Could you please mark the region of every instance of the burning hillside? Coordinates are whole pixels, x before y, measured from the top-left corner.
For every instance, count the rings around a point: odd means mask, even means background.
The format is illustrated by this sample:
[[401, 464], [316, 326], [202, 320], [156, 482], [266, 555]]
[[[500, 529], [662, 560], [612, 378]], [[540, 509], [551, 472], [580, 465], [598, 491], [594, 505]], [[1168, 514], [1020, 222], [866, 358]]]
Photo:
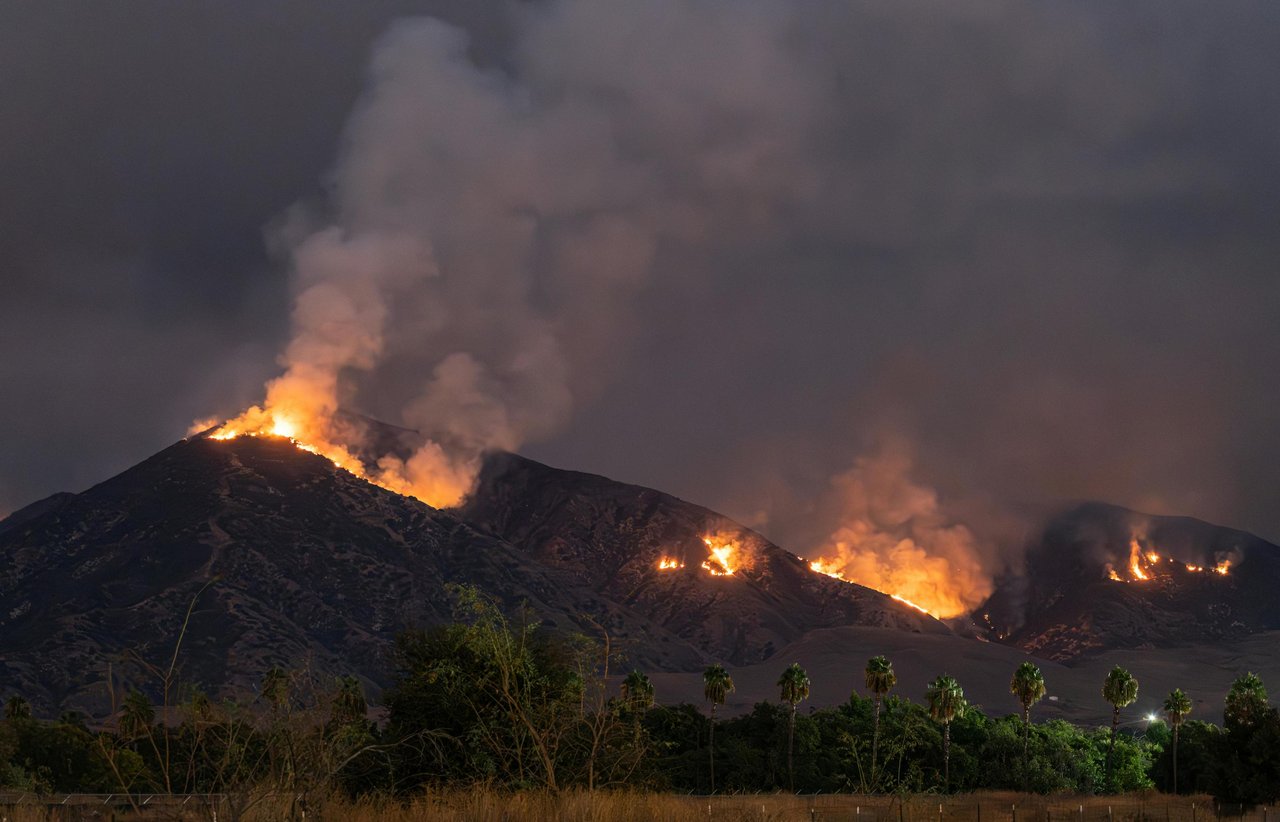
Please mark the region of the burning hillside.
[[1136, 535], [1130, 538], [1128, 560], [1123, 566], [1124, 575], [1118, 572], [1114, 562], [1106, 562], [1105, 567], [1108, 579], [1118, 582], [1146, 582], [1159, 579], [1170, 579], [1182, 574], [1202, 574], [1209, 573], [1225, 576], [1229, 574], [1233, 561], [1232, 555], [1239, 551], [1217, 552], [1209, 566], [1179, 560], [1150, 546], [1150, 540]]
[[1025, 574], [1003, 580], [991, 598], [973, 613], [975, 620], [989, 627], [991, 639], [1007, 641], [1035, 654], [1064, 659], [1108, 649], [1174, 645], [1204, 640], [1218, 641], [1280, 627], [1280, 605], [1271, 593], [1280, 581], [1280, 549], [1251, 535], [1191, 519], [1148, 516], [1100, 504], [1089, 504], [1060, 515], [1049, 523], [1038, 543], [1030, 547]]

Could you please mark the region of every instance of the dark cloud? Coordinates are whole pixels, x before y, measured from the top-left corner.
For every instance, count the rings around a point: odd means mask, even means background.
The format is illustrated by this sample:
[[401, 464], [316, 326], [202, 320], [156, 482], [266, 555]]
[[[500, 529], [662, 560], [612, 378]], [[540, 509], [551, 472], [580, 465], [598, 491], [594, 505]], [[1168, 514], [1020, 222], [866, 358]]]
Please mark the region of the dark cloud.
[[[947, 514], [928, 508], [939, 528], [964, 519], [980, 543], [996, 545], [1017, 531], [1000, 512], [1053, 499], [1088, 498], [1211, 518], [1280, 539], [1270, 491], [1280, 479], [1273, 376], [1280, 364], [1277, 151], [1280, 147], [1280, 11], [1260, 1], [1210, 9], [1195, 3], [756, 3], [443, 4], [379, 3], [33, 4], [0, 10], [0, 78], [7, 100], [0, 137], [0, 269], [2, 273], [0, 508], [92, 482], [173, 440], [194, 416], [232, 412], [257, 399], [288, 333], [289, 289], [283, 267], [268, 260], [262, 230], [293, 203], [339, 183], [330, 204], [378, 201], [357, 186], [361, 156], [401, 156], [409, 167], [442, 173], [428, 140], [459, 141], [470, 111], [412, 120], [401, 147], [343, 127], [361, 94], [375, 40], [405, 13], [432, 11], [471, 33], [469, 53], [414, 61], [411, 23], [391, 75], [436, 88], [443, 68], [477, 61], [500, 90], [480, 93], [538, 121], [508, 123], [536, 145], [513, 160], [511, 135], [475, 134], [478, 156], [451, 167], [475, 172], [489, 147], [505, 177], [484, 180], [509, 199], [526, 196], [544, 242], [519, 310], [549, 319], [564, 356], [574, 410], [524, 451], [549, 462], [654, 485], [755, 522], [798, 548], [819, 544], [845, 524], [840, 499], [877, 465], [907, 466], [894, 487], [933, 490]], [[365, 408], [394, 418], [414, 398], [437, 351], [392, 361], [365, 382]], [[579, 252], [618, 248], [616, 235], [586, 220], [608, 209], [645, 263], [619, 301]], [[449, 238], [482, 241], [462, 217]], [[391, 344], [409, 350], [415, 331], [400, 329]], [[465, 191], [469, 178], [444, 178], [446, 191]], [[858, 511], [884, 510], [859, 496]]]

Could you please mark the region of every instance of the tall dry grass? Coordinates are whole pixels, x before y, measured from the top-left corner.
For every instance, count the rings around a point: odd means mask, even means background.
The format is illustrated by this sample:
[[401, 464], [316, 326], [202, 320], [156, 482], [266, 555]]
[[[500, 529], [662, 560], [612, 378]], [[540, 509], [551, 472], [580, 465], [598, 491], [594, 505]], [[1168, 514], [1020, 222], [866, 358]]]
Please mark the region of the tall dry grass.
[[[1010, 793], [968, 794], [946, 797], [925, 794], [906, 798], [846, 795], [793, 796], [776, 794], [705, 797], [640, 792], [508, 792], [478, 789], [431, 792], [408, 802], [373, 800], [351, 803], [339, 800], [313, 801], [304, 809], [279, 797], [259, 801], [243, 818], [244, 822], [297, 822], [314, 820], [349, 822], [537, 822], [552, 820], [568, 822], [698, 822], [706, 820], [741, 820], [745, 822], [1076, 822], [1208, 822], [1220, 819], [1242, 819], [1248, 822], [1280, 822], [1275, 809], [1216, 808], [1210, 796], [1174, 797], [1154, 793], [1107, 797], [1041, 796]], [[0, 822], [76, 822], [83, 819], [162, 819], [213, 822], [210, 808], [177, 812], [159, 810], [139, 816], [123, 808], [84, 807], [0, 806]], [[232, 822], [234, 816], [223, 808], [217, 822]]]

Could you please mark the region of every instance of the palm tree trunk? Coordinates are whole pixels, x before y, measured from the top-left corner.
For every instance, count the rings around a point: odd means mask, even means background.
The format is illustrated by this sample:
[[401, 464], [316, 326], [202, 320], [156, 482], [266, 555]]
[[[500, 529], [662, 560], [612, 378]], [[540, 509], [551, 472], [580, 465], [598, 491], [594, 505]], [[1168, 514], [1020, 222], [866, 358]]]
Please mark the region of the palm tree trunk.
[[1179, 733], [1179, 723], [1173, 725], [1173, 794], [1178, 795], [1178, 773], [1177, 760]]
[[1024, 731], [1022, 767], [1023, 775], [1023, 791], [1027, 793], [1029, 784], [1029, 716], [1030, 706], [1024, 703], [1023, 707]]
[[873, 741], [871, 765], [871, 779], [872, 789], [874, 790], [876, 783], [876, 777], [878, 746], [878, 741], [882, 696], [878, 692], [875, 697], [875, 704], [873, 730]]
[[1112, 769], [1114, 745], [1118, 726], [1119, 714], [1119, 706], [1113, 707], [1113, 717], [1106, 761], [1106, 772], [1105, 787], [1108, 792], [1112, 792]]
[[713, 701], [711, 708], [711, 717], [709, 733], [710, 778], [710, 789], [711, 793], [715, 794], [715, 777], [714, 754], [714, 739], [715, 717], [716, 706]]
[[788, 728], [788, 766], [790, 790], [794, 793], [795, 789], [794, 784], [793, 752], [794, 746], [794, 729], [796, 714], [796, 703], [792, 702]]
[[949, 794], [949, 759], [950, 737], [950, 722], [944, 723], [944, 793]]

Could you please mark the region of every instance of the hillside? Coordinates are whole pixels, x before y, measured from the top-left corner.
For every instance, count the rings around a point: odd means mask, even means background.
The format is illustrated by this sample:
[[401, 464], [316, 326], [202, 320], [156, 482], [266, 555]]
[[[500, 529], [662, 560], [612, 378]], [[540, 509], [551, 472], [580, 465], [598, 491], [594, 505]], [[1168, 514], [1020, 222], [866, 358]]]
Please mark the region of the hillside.
[[[201, 590], [182, 649], [183, 677], [189, 682], [251, 690], [270, 665], [307, 666], [322, 675], [356, 672], [375, 688], [391, 677], [388, 648], [399, 629], [445, 622], [452, 614], [448, 583], [474, 584], [514, 612], [524, 603], [552, 629], [589, 632], [603, 624], [633, 664], [653, 670], [695, 670], [712, 660], [736, 664], [758, 661], [814, 628], [843, 624], [868, 624], [946, 633], [944, 626], [876, 592], [809, 572], [799, 560], [722, 516], [657, 492], [542, 466], [510, 455], [494, 455], [474, 502], [461, 512], [442, 511], [378, 488], [279, 438], [215, 441], [196, 437], [180, 442], [81, 494], [60, 494], [17, 512], [0, 524], [0, 680], [46, 711], [72, 707], [100, 712], [108, 702], [107, 677], [141, 682], [133, 655], [157, 664], [169, 656], [188, 606]], [[700, 567], [708, 552], [698, 535], [710, 527], [740, 538], [751, 566], [729, 576], [714, 576]], [[683, 552], [686, 568], [659, 573], [655, 557], [664, 552]]]

